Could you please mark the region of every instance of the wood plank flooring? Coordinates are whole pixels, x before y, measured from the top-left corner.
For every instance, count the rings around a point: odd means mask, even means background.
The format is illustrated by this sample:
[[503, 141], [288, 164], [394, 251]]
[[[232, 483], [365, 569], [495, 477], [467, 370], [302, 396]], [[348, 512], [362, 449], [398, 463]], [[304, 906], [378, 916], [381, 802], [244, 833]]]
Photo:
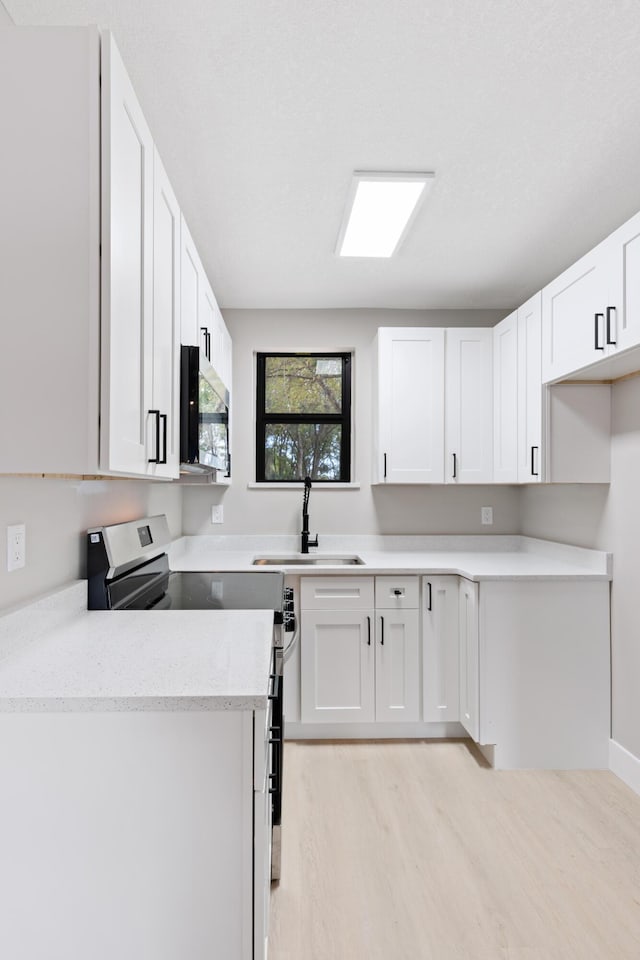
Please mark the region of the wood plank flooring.
[[282, 880], [272, 893], [269, 960], [640, 960], [640, 799], [610, 772], [492, 771], [466, 741], [346, 743], [288, 742], [285, 749], [285, 789], [283, 805]]

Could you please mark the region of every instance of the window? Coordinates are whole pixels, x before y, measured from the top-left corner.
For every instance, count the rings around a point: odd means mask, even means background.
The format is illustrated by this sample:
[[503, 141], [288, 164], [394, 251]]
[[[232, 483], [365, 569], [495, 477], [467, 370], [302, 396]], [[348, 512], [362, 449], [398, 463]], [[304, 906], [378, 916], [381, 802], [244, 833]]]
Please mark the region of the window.
[[351, 355], [343, 353], [275, 353], [271, 354], [259, 353], [257, 357], [257, 425], [256, 478], [258, 482], [301, 482], [307, 475], [315, 482], [350, 482], [351, 412]]

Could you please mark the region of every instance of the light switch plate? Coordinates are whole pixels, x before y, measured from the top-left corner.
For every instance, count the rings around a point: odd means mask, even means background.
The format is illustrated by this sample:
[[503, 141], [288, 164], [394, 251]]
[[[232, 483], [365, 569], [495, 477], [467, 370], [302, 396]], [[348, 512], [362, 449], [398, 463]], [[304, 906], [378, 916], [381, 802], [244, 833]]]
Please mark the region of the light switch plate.
[[481, 507], [481, 523], [484, 525], [489, 525], [493, 524], [493, 508], [489, 506], [490, 507]]
[[221, 504], [212, 505], [211, 512], [211, 524], [220, 524], [224, 522], [223, 505]]
[[7, 526], [7, 570], [10, 572], [25, 567], [26, 559], [26, 529], [24, 524], [18, 524]]

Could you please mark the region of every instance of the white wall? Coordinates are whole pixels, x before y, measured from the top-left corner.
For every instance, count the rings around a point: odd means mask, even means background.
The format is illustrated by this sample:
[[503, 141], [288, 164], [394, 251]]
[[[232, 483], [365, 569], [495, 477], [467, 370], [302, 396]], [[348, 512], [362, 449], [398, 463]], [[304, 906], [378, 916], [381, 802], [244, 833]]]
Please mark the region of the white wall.
[[[35, 597], [84, 575], [85, 539], [86, 530], [92, 526], [120, 522], [158, 513], [167, 513], [172, 536], [181, 535], [181, 489], [175, 485], [122, 480], [100, 481], [0, 477], [0, 609]], [[6, 526], [15, 523], [26, 523], [26, 568], [8, 573], [6, 569]]]
[[13, 21], [9, 15], [1, 0], [0, 1], [0, 28], [6, 26], [14, 25]]
[[611, 594], [612, 648], [612, 738], [640, 759], [640, 619], [638, 604], [640, 588], [640, 508], [638, 495], [640, 472], [640, 377], [618, 383], [613, 387], [611, 487], [531, 487], [523, 490], [521, 502], [521, 525], [523, 534], [564, 541], [613, 552], [613, 581]]
[[[233, 341], [233, 397], [232, 487], [226, 491], [215, 488], [184, 488], [183, 527], [185, 534], [208, 533], [232, 534], [256, 532], [291, 534], [300, 533], [301, 490], [249, 489], [247, 484], [255, 480], [254, 450], [255, 352], [274, 350], [353, 350], [355, 459], [351, 476], [362, 485], [359, 490], [340, 490], [317, 486], [312, 491], [310, 510], [312, 533], [326, 534], [355, 533], [511, 533], [519, 531], [518, 489], [502, 486], [478, 487], [371, 487], [372, 346], [378, 326], [418, 326], [493, 325], [505, 311], [406, 311], [376, 310], [224, 311]], [[225, 518], [224, 525], [210, 525], [210, 504], [223, 502]], [[480, 506], [494, 506], [494, 527], [480, 526]]]

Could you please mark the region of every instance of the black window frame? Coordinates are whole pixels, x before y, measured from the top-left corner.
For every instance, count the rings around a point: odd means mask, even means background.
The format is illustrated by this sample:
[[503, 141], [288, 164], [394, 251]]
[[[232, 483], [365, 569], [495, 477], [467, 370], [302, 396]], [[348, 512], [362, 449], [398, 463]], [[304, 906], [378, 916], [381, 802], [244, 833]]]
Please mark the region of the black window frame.
[[[256, 404], [256, 482], [268, 484], [300, 484], [304, 478], [288, 480], [284, 479], [267, 479], [265, 475], [266, 427], [270, 424], [340, 424], [342, 428], [340, 454], [340, 477], [335, 479], [314, 479], [314, 484], [351, 483], [351, 368], [352, 354], [348, 352], [273, 351], [257, 353]], [[342, 412], [338, 414], [318, 414], [266, 413], [265, 409], [266, 393], [266, 360], [273, 357], [295, 357], [342, 360]]]

